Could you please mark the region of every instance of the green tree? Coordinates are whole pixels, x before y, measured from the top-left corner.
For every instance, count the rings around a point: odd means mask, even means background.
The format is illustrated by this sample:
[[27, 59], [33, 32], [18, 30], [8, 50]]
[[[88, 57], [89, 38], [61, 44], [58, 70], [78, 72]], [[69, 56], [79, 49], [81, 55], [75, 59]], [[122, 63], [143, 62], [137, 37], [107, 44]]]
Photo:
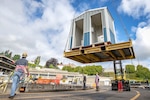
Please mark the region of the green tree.
[[137, 66], [136, 77], [138, 77], [144, 79], [150, 79], [150, 72], [148, 68], [141, 66], [143, 65], [139, 65]]
[[6, 57], [11, 58], [12, 56], [12, 52], [9, 51], [11, 50], [6, 50], [4, 54]]
[[74, 68], [74, 72], [84, 73], [83, 72], [83, 68], [79, 66], [78, 66]]
[[126, 73], [134, 73], [135, 71], [135, 66], [133, 65], [126, 65], [125, 68]]
[[12, 58], [15, 62], [16, 61], [20, 59], [20, 55], [19, 54], [15, 54]]
[[97, 73], [101, 74], [103, 70], [102, 67], [103, 66], [97, 66], [93, 65], [91, 66], [87, 66], [81, 67], [79, 66], [75, 68], [73, 68], [70, 66], [64, 66], [62, 70], [67, 70], [69, 72], [77, 72], [90, 75], [95, 75]]
[[28, 62], [29, 69], [30, 68], [35, 68], [36, 66], [36, 65]]
[[114, 72], [104, 72], [102, 75], [106, 77], [110, 77], [114, 76]]
[[55, 66], [54, 68], [53, 64], [50, 64], [49, 68], [53, 68], [54, 70]]
[[45, 65], [46, 68], [50, 68], [48, 67], [52, 64], [53, 65], [55, 69], [60, 69], [57, 67], [58, 61], [58, 60], [54, 58], [52, 58], [48, 60]]
[[[28, 61], [28, 64], [29, 68], [33, 68], [37, 67], [36, 64], [30, 63]], [[38, 67], [42, 68], [44, 67], [40, 65]]]
[[39, 56], [38, 55], [34, 61], [34, 64], [37, 66], [39, 66], [40, 60], [41, 57]]
[[69, 72], [74, 72], [74, 68], [73, 68], [70, 66], [65, 66], [61, 69], [63, 70], [67, 70]]
[[97, 73], [101, 74], [103, 71], [102, 66], [97, 66], [93, 65], [91, 66], [87, 66], [83, 67], [83, 73], [86, 74], [91, 75], [95, 75]]

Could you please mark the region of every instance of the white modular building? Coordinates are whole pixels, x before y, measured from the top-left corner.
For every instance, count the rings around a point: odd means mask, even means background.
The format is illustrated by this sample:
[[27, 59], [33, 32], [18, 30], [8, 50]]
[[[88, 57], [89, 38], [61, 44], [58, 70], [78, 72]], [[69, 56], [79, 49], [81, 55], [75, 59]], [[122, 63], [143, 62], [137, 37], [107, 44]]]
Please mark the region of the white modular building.
[[70, 50], [74, 48], [83, 47], [89, 46], [89, 45], [101, 43], [105, 42], [109, 42], [113, 44], [114, 44], [116, 40], [115, 35], [114, 21], [107, 7], [101, 7], [103, 8], [99, 8], [86, 11], [81, 14], [77, 17], [72, 20], [71, 28], [70, 29], [69, 38], [67, 44], [67, 49]]

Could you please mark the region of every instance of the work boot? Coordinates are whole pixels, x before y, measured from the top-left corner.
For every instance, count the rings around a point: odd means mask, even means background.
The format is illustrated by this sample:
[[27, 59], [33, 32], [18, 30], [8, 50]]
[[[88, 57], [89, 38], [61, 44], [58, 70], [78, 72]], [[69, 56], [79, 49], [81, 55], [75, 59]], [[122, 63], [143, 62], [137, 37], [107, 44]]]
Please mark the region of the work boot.
[[15, 92], [14, 96], [10, 96], [7, 98], [13, 99], [15, 97], [16, 93]]

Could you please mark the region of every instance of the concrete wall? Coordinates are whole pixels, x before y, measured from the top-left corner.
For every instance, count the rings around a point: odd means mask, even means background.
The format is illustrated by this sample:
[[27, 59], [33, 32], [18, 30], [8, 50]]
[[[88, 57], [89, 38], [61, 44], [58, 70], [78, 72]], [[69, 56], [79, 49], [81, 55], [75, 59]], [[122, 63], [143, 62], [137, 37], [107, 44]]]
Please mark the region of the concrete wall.
[[[103, 86], [110, 86], [111, 84], [112, 77], [100, 77], [100, 84], [98, 85]], [[95, 85], [95, 76], [87, 76], [87, 85], [91, 85], [89, 86]]]

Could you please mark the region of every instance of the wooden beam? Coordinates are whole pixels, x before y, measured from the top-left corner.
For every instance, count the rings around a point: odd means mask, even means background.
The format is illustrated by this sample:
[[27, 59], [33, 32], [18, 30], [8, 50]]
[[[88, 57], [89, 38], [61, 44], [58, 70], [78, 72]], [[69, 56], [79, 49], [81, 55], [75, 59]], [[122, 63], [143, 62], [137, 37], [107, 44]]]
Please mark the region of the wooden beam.
[[[103, 44], [105, 46], [105, 50], [101, 50], [101, 47], [99, 47], [103, 45], [95, 45], [95, 44], [91, 46], [79, 48], [65, 52], [64, 53], [64, 57], [69, 58], [76, 61], [83, 63], [88, 63], [101, 62], [110, 61], [117, 60], [134, 59], [135, 57], [132, 45], [132, 43], [133, 42], [130, 41], [126, 42], [114, 44], [105, 45]], [[113, 52], [113, 51], [117, 51], [118, 52]], [[123, 49], [127, 49], [127, 53], [126, 50]], [[120, 55], [117, 55], [118, 54]]]
[[131, 55], [132, 56], [134, 56], [133, 48], [129, 48]]
[[0, 60], [0, 63], [7, 65], [10, 67], [12, 67], [14, 70], [16, 66], [12, 64], [8, 63], [5, 61]]
[[124, 59], [126, 59], [125, 55], [122, 49], [121, 49], [119, 50], [118, 50], [121, 55]]
[[84, 63], [86, 62], [82, 60], [75, 57], [76, 56], [72, 56], [67, 58], [74, 60], [78, 62]]
[[79, 59], [87, 63], [92, 62], [90, 60], [85, 57], [84, 58], [82, 54], [81, 56], [75, 56], [75, 58]]
[[93, 54], [88, 54], [84, 56], [88, 57], [87, 58], [92, 60], [93, 61], [97, 61], [95, 62], [100, 61], [101, 61], [101, 59]]
[[97, 47], [93, 47], [87, 48], [84, 49], [84, 54], [88, 54], [93, 53], [101, 52], [101, 49], [98, 45]]
[[114, 44], [106, 45], [106, 51], [114, 50], [126, 48], [132, 47], [132, 42], [130, 40], [129, 42], [125, 42]]
[[100, 63], [101, 62], [113, 61], [115, 59], [109, 58], [103, 58], [105, 59], [101, 59]]
[[107, 54], [115, 60], [117, 59], [115, 55], [111, 52], [104, 52]]
[[130, 59], [134, 59], [136, 57], [132, 56], [126, 56], [125, 58], [121, 57], [117, 57], [117, 60], [123, 60]]
[[81, 50], [71, 50], [73, 51], [65, 52], [64, 53], [65, 58], [66, 57], [73, 56], [81, 55], [82, 54]]

